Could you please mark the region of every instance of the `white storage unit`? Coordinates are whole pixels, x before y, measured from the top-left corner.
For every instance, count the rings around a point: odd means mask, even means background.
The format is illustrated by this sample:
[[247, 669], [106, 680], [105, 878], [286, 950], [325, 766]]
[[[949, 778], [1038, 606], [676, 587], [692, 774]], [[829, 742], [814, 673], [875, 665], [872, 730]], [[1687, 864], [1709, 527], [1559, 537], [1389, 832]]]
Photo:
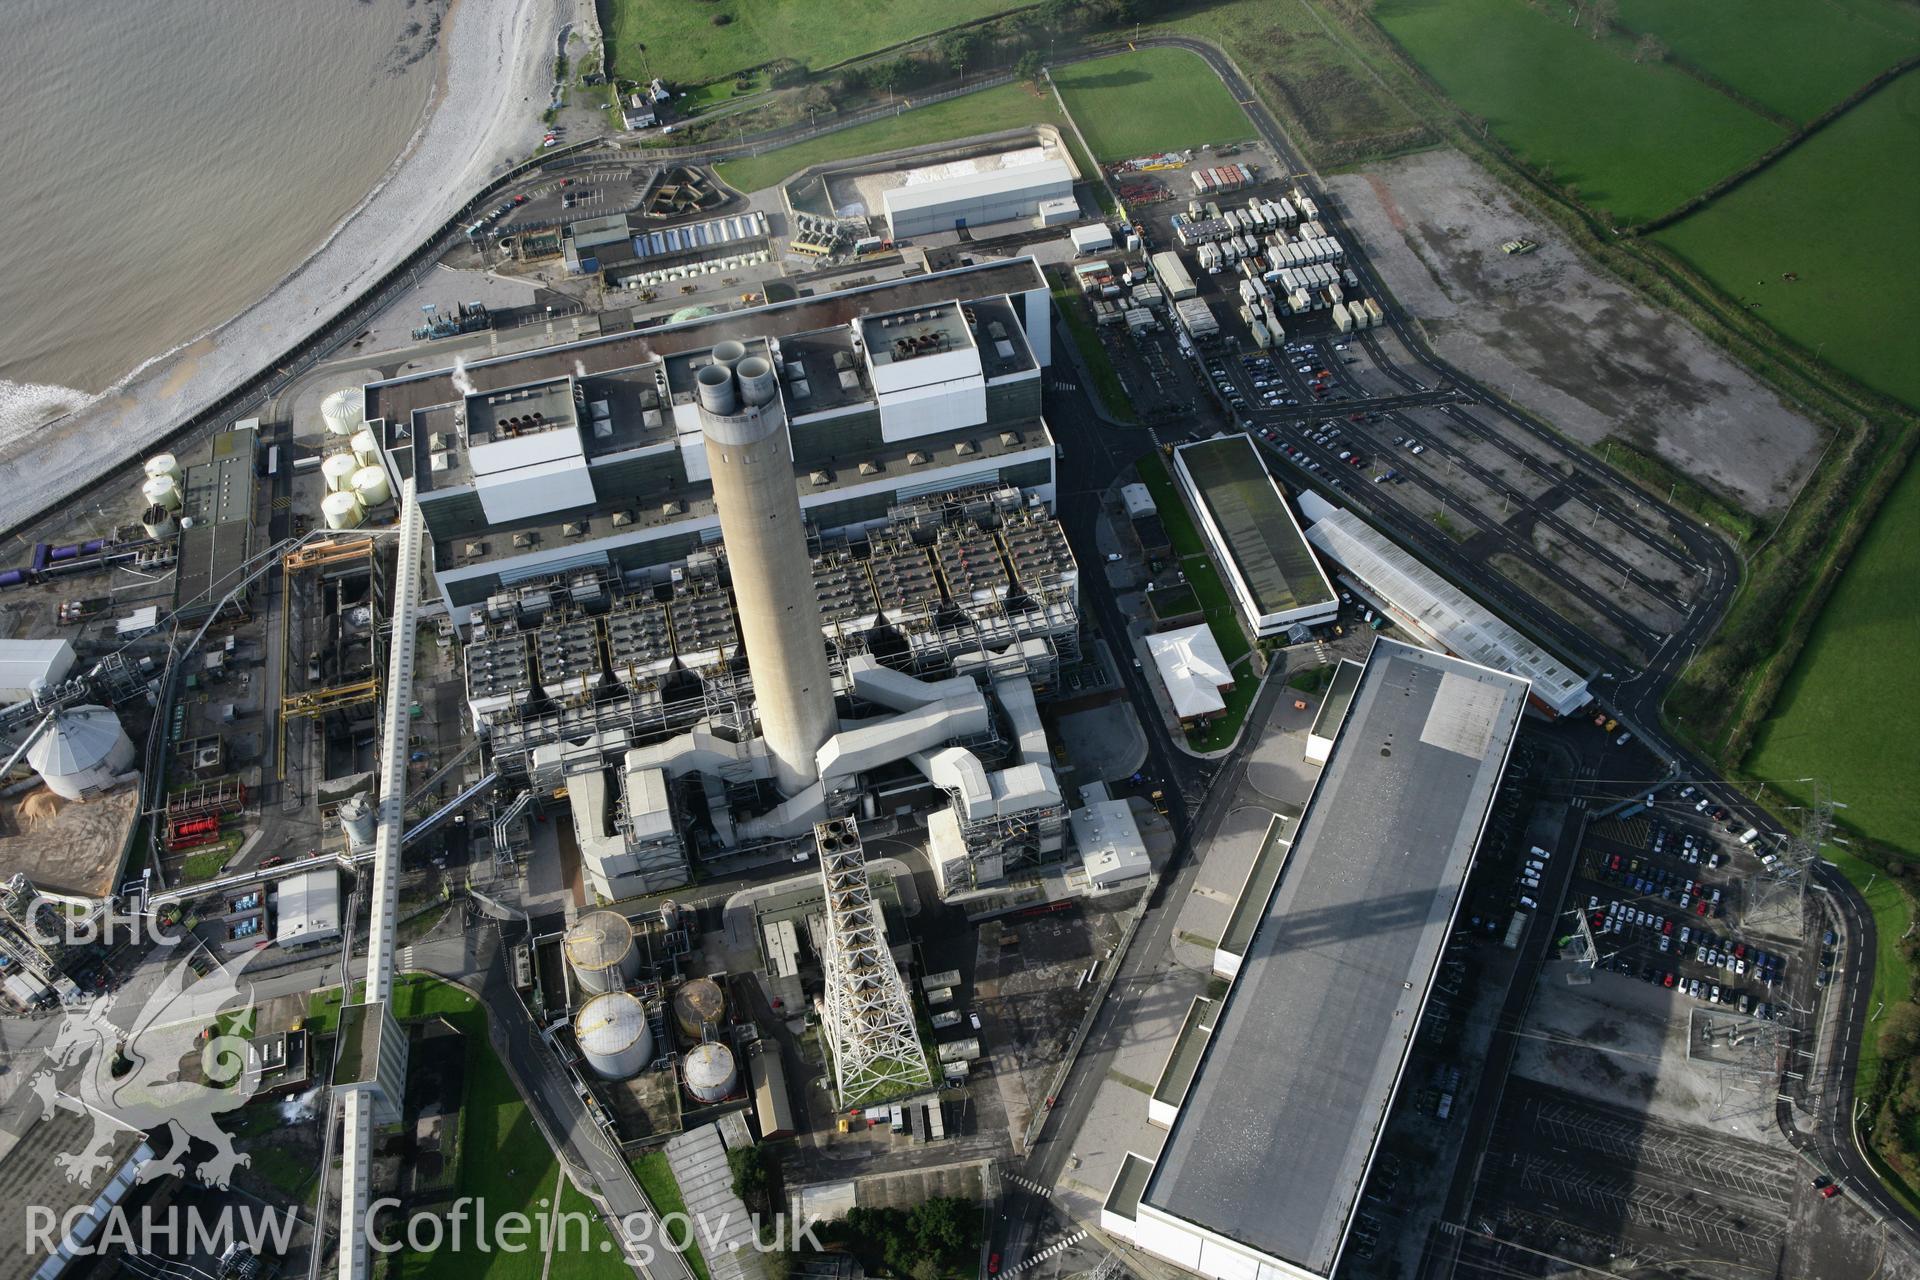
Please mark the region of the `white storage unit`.
[[890, 236], [895, 239], [1034, 216], [1043, 202], [1072, 197], [1073, 173], [1064, 161], [1049, 160], [1028, 164], [1009, 166], [889, 189], [882, 198]]
[[54, 684], [65, 678], [74, 665], [75, 655], [71, 643], [64, 639], [0, 639], [0, 707], [28, 700], [36, 683]]

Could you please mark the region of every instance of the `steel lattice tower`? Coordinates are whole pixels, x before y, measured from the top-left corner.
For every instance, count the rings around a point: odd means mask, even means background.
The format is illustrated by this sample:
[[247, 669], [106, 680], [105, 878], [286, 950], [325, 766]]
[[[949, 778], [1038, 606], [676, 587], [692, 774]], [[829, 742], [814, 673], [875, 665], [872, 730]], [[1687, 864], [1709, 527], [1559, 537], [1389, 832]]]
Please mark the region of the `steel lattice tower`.
[[852, 1106], [930, 1086], [933, 1079], [918, 1034], [907, 991], [889, 952], [879, 908], [873, 900], [857, 824], [849, 817], [816, 824], [814, 831], [826, 896], [827, 946], [824, 1021], [841, 1106]]
[[1748, 902], [1743, 917], [1758, 917], [1787, 901], [1803, 901], [1822, 847], [1832, 833], [1835, 805], [1828, 783], [1813, 778], [1811, 793], [1804, 809], [1805, 818], [1800, 830], [1779, 852], [1774, 862], [1761, 868], [1749, 881]]

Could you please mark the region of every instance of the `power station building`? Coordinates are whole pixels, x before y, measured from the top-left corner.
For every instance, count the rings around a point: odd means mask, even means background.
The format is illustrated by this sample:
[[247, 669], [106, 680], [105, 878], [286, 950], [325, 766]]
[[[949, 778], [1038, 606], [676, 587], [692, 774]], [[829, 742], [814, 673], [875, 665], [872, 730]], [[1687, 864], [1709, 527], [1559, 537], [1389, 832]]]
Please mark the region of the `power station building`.
[[1396, 641], [1377, 640], [1357, 683], [1320, 779], [1288, 840], [1275, 819], [1216, 950], [1214, 971], [1232, 982], [1221, 1001], [1195, 1003], [1149, 1100], [1148, 1120], [1168, 1133], [1158, 1153], [1129, 1153], [1101, 1210], [1102, 1227], [1146, 1252], [1213, 1280], [1323, 1280], [1335, 1274], [1446, 946], [1529, 693], [1526, 680]]
[[1052, 513], [1055, 446], [1040, 413], [1040, 369], [1049, 362], [1047, 285], [1029, 258], [970, 266], [367, 385], [364, 410], [398, 479], [413, 478], [432, 543], [434, 577], [451, 618], [467, 628], [468, 706], [504, 796], [566, 793], [587, 884], [606, 901], [681, 884], [694, 855], [807, 834], [820, 819], [914, 792], [942, 811], [936, 867], [944, 893], [991, 881], [1062, 849], [1066, 814], [1033, 697], [1079, 656], [1078, 569]]

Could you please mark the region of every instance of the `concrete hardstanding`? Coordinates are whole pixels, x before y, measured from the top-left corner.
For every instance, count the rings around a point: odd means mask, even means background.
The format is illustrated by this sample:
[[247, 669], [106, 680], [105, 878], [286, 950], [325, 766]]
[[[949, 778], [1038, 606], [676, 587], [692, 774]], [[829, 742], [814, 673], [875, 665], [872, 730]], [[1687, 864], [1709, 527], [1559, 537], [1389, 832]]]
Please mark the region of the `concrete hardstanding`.
[[833, 696], [807, 542], [782, 417], [744, 404], [736, 414], [702, 414], [705, 449], [737, 604], [739, 625], [752, 675], [760, 727], [775, 765], [775, 779], [783, 794], [792, 795], [817, 780], [816, 752], [835, 729]]

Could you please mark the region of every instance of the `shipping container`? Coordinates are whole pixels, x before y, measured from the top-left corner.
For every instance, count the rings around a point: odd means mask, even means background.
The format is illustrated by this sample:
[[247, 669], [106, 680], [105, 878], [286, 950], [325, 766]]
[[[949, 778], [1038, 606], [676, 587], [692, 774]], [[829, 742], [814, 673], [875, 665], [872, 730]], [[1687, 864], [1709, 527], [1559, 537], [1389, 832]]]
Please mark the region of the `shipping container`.
[[1353, 326], [1350, 314], [1344, 304], [1334, 304], [1333, 313], [1336, 327], [1339, 332], [1344, 333], [1350, 332]]
[[934, 1014], [931, 1020], [933, 1027], [937, 1030], [950, 1028], [958, 1025], [962, 1019], [962, 1014], [957, 1010], [947, 1010]]
[[1263, 350], [1272, 347], [1272, 340], [1270, 332], [1264, 323], [1258, 319], [1251, 319], [1249, 323], [1249, 329], [1257, 346]]
[[1377, 300], [1369, 298], [1364, 302], [1370, 325], [1377, 325], [1383, 322], [1384, 312]]

